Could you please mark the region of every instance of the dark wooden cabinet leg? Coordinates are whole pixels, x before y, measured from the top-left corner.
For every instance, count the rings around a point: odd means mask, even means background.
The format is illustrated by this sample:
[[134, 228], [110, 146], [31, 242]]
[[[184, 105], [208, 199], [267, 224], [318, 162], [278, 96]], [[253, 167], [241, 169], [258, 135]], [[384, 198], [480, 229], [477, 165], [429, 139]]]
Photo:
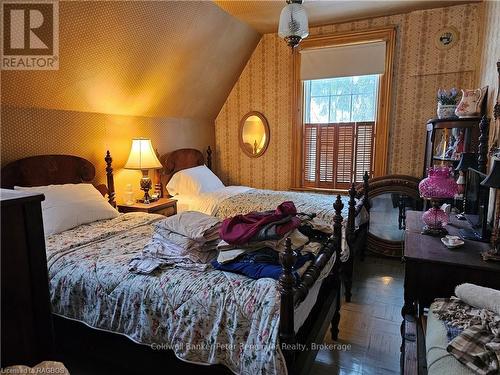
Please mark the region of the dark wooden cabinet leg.
[[350, 278], [344, 280], [345, 296], [345, 302], [349, 303], [350, 301], [351, 303], [352, 293], [352, 279]]

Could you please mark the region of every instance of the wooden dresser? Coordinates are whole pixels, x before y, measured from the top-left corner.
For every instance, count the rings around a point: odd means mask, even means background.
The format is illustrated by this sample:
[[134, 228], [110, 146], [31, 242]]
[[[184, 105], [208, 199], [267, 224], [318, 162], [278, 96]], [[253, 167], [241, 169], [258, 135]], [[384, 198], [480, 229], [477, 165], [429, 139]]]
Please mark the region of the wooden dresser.
[[[421, 219], [422, 212], [410, 210], [407, 214], [404, 252], [405, 272], [405, 303], [402, 315], [420, 313], [433, 302], [436, 297], [449, 297], [454, 294], [454, 290], [457, 285], [467, 282], [500, 290], [500, 263], [482, 260], [480, 253], [491, 248], [488, 243], [466, 240], [463, 246], [453, 250], [445, 247], [439, 237], [435, 237], [421, 234], [423, 223]], [[457, 220], [454, 215], [450, 215], [450, 222], [446, 227], [450, 235], [458, 235], [459, 229], [470, 227], [467, 221]]]
[[32, 366], [42, 361], [55, 359], [54, 339], [49, 296], [47, 266], [41, 207], [41, 203], [44, 199], [43, 194], [34, 194], [1, 189], [0, 194], [1, 218], [1, 358], [0, 367], [19, 364]]
[[[403, 321], [401, 329], [402, 337], [402, 373], [423, 375], [427, 374], [426, 363], [425, 335], [424, 331], [425, 323], [424, 309], [430, 306], [435, 298], [445, 298], [454, 295], [454, 288], [461, 283], [471, 283], [500, 290], [500, 263], [483, 261], [480, 255], [482, 251], [489, 249], [490, 244], [467, 240], [463, 246], [452, 250], [443, 245], [440, 238], [421, 234], [423, 223], [421, 219], [422, 211], [408, 211], [406, 218], [406, 227], [403, 259], [405, 263], [404, 304], [402, 309]], [[470, 228], [469, 222], [457, 220], [454, 215], [450, 215], [450, 222], [446, 227], [450, 235], [457, 235], [460, 228]]]

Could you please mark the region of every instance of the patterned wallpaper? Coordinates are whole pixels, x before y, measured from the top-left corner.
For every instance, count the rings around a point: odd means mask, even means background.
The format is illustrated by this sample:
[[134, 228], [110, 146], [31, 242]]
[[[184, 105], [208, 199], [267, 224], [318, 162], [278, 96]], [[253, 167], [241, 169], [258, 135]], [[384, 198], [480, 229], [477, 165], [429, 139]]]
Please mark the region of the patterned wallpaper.
[[119, 170], [126, 162], [132, 137], [149, 137], [161, 154], [184, 146], [202, 149], [214, 144], [214, 120], [261, 36], [253, 29], [229, 15], [213, 3], [204, 1], [182, 2], [149, 2], [66, 1], [60, 3], [60, 69], [56, 71], [1, 71], [1, 165], [20, 158], [40, 154], [72, 154], [84, 157], [95, 163], [99, 181], [103, 181], [104, 171], [103, 153], [109, 148], [114, 159], [118, 196], [128, 181], [137, 187], [140, 175], [133, 171]]
[[[470, 88], [474, 86], [479, 59], [481, 4], [462, 5], [421, 11], [312, 28], [311, 35], [324, 34], [354, 30], [360, 30], [393, 25], [397, 27], [397, 39], [391, 108], [392, 112], [389, 140], [389, 173], [399, 173], [421, 176], [425, 143], [425, 121], [436, 115], [435, 93], [439, 87], [451, 87]], [[261, 40], [223, 107], [216, 120], [215, 135], [217, 168], [224, 181], [230, 184], [246, 184], [262, 188], [285, 189], [290, 188], [291, 174], [291, 103], [292, 67], [290, 54], [284, 42], [274, 34], [266, 34]], [[261, 111], [268, 119], [271, 130], [271, 138], [268, 151], [259, 159], [250, 159], [240, 151], [237, 137], [239, 121], [250, 110]], [[435, 47], [434, 36], [444, 26], [453, 26], [460, 31], [460, 41], [452, 48], [443, 51]]]
[[[484, 8], [484, 42], [481, 61], [479, 82], [481, 87], [489, 85], [488, 96], [488, 115], [493, 118], [493, 109], [495, 102], [497, 93], [500, 88], [498, 85], [498, 74], [496, 66], [496, 62], [500, 60], [500, 1], [486, 1]], [[499, 135], [500, 129], [490, 129], [490, 141], [494, 138], [499, 139]], [[490, 124], [493, 126], [493, 120]]]
[[33, 107], [138, 116], [188, 118], [214, 120], [261, 36], [248, 26], [229, 15], [213, 3], [205, 1], [62, 1], [59, 8], [60, 34], [60, 69], [52, 71], [2, 71], [2, 104], [23, 107]]
[[126, 184], [131, 183], [139, 197], [139, 182], [141, 175], [140, 171], [122, 170], [129, 154], [132, 138], [137, 137], [151, 138], [154, 147], [162, 154], [178, 148], [191, 147], [203, 150], [209, 145], [215, 144], [213, 134], [210, 130], [213, 126], [213, 122], [185, 119], [141, 117], [137, 116], [125, 116], [73, 111], [32, 108], [21, 108], [5, 105], [1, 105], [1, 161], [3, 165], [23, 157], [44, 154], [69, 154], [83, 157], [91, 161], [96, 166], [96, 182], [105, 183], [105, 169], [104, 156], [107, 149], [111, 151], [115, 173], [115, 184], [117, 191], [117, 200], [121, 201]]
[[[216, 141], [215, 164], [220, 177], [227, 184], [237, 184], [275, 189], [284, 189], [291, 173], [290, 152], [292, 145], [291, 124], [291, 83], [290, 74], [292, 70], [291, 59], [291, 52], [283, 41], [274, 34], [265, 34], [258, 45], [216, 120]], [[270, 129], [270, 140], [268, 148], [262, 157], [256, 158], [251, 158], [245, 155], [239, 148], [238, 134], [240, 121], [244, 115], [251, 111], [258, 111], [264, 114], [268, 121]]]

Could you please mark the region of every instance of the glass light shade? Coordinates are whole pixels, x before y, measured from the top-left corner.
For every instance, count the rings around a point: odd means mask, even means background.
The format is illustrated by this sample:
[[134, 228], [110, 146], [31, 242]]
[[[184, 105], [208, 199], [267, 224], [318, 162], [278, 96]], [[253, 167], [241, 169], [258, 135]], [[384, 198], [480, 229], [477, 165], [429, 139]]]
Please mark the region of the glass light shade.
[[437, 207], [433, 207], [426, 211], [422, 215], [422, 219], [429, 229], [434, 230], [439, 230], [448, 224], [449, 219], [448, 214], [441, 209]]
[[448, 167], [435, 167], [428, 169], [428, 177], [422, 180], [419, 184], [419, 190], [421, 198], [434, 199], [440, 199], [453, 198], [457, 192], [457, 184], [450, 175], [451, 169]]
[[141, 138], [139, 139], [133, 139], [132, 144], [131, 150], [127, 161], [124, 168], [129, 169], [145, 170], [150, 169], [159, 169], [164, 168], [158, 159], [154, 150], [150, 139], [145, 139]]
[[282, 9], [279, 22], [278, 35], [286, 41], [290, 47], [294, 47], [299, 44], [300, 40], [306, 38], [309, 34], [307, 14], [302, 4], [294, 2], [288, 4]]

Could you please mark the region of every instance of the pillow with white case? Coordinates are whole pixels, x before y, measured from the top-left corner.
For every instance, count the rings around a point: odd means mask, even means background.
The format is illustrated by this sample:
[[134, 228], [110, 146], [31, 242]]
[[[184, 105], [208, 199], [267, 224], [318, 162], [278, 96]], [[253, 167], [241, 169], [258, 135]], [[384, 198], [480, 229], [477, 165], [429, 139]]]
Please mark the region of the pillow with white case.
[[46, 236], [62, 232], [80, 225], [100, 220], [116, 218], [119, 214], [92, 184], [71, 184], [25, 187], [15, 186], [14, 189], [24, 191], [44, 193], [45, 200], [41, 202], [44, 231]]
[[194, 195], [212, 192], [224, 188], [224, 185], [218, 177], [208, 168], [204, 165], [178, 171], [174, 174], [168, 183], [166, 187], [168, 191], [171, 195]]

